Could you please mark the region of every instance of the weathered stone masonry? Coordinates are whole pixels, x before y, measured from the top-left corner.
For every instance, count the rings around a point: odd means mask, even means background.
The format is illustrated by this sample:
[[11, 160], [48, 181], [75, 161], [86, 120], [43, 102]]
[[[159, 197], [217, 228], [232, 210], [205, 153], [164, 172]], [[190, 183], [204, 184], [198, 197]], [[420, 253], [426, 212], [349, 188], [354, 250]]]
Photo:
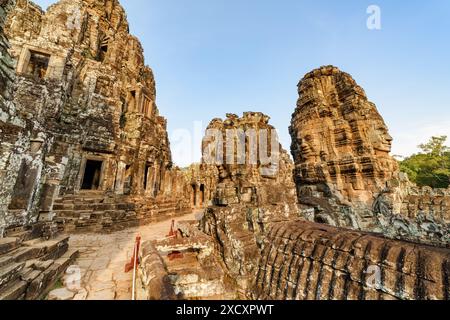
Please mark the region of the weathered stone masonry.
[[335, 226], [380, 233], [393, 238], [449, 247], [450, 241], [449, 227], [450, 221], [450, 191], [419, 188], [408, 181], [407, 176], [399, 172], [398, 164], [390, 155], [392, 139], [384, 122], [373, 103], [369, 102], [364, 91], [350, 75], [332, 66], [326, 66], [315, 70], [307, 74], [299, 84], [299, 96], [298, 105], [292, 119], [291, 131], [292, 141], [292, 153], [296, 164], [295, 177], [298, 193], [299, 202], [302, 206], [302, 213], [308, 220]]
[[[68, 248], [68, 237], [58, 235], [58, 231], [112, 231], [153, 221], [200, 208], [206, 208], [202, 223], [188, 222], [178, 224], [180, 238], [143, 244], [141, 276], [143, 298], [335, 299], [449, 299], [450, 267], [449, 243], [450, 191], [416, 187], [399, 171], [396, 161], [389, 155], [392, 139], [380, 114], [351, 76], [332, 66], [319, 68], [306, 75], [299, 85], [299, 100], [291, 125], [293, 163], [281, 146], [275, 175], [266, 174], [262, 162], [214, 165], [205, 161], [184, 171], [173, 167], [165, 120], [158, 113], [154, 75], [145, 64], [141, 44], [129, 32], [125, 12], [117, 0], [62, 0], [45, 11], [28, 0], [0, 1], [0, 299], [36, 299], [44, 296], [78, 254]], [[274, 130], [265, 114], [247, 111], [242, 117], [229, 113], [225, 120], [215, 118], [207, 128], [218, 130], [225, 140], [227, 132]], [[202, 149], [210, 142], [207, 136]]]
[[[364, 92], [349, 75], [333, 67], [322, 67], [306, 75], [299, 85], [300, 98], [298, 107], [293, 116], [291, 131], [293, 140], [292, 151], [295, 161], [295, 168], [288, 157], [282, 157], [276, 177], [269, 178], [260, 174], [260, 167], [251, 164], [217, 165], [213, 172], [219, 172], [215, 193], [200, 225], [200, 229], [210, 236], [210, 240], [202, 239], [203, 235], [186, 235], [185, 242], [203, 241], [205, 247], [211, 240], [214, 245], [215, 256], [223, 265], [227, 282], [240, 299], [319, 300], [383, 300], [387, 299], [418, 300], [430, 299], [449, 300], [450, 254], [448, 248], [448, 190], [434, 190], [415, 186], [399, 171], [396, 161], [389, 155], [392, 139], [374, 104], [369, 103]], [[229, 114], [226, 120], [214, 119], [208, 128], [223, 131], [241, 129], [274, 129], [268, 123], [268, 117], [259, 113], [246, 113], [242, 118]], [[206, 137], [203, 149], [211, 143], [211, 137]], [[200, 295], [205, 292], [199, 289], [196, 294]]]
[[[446, 202], [448, 198], [445, 190], [420, 189], [410, 183], [406, 177], [398, 172], [398, 165], [389, 155], [391, 139], [381, 117], [373, 104], [368, 103], [363, 92], [348, 75], [333, 67], [323, 67], [307, 75], [305, 79], [318, 79], [316, 87], [306, 80], [301, 83], [300, 109], [294, 114], [292, 127], [294, 164], [282, 149], [278, 173], [272, 177], [261, 175], [260, 166], [247, 163], [214, 165], [203, 163], [203, 167], [216, 174], [215, 191], [197, 231], [186, 232], [184, 223], [179, 226], [181, 240], [167, 240], [165, 244], [156, 243], [152, 254], [143, 252], [142, 281], [146, 297], [156, 297], [160, 289], [180, 291], [180, 286], [190, 287], [189, 294], [180, 298], [203, 298], [218, 292], [223, 296], [229, 292], [235, 292], [234, 298], [246, 299], [307, 300], [449, 300], [450, 255], [447, 238], [448, 232]], [[223, 132], [224, 141], [227, 130], [250, 129], [274, 129], [268, 122], [268, 117], [260, 113], [250, 112], [241, 117], [229, 114], [225, 120], [215, 118], [207, 128]], [[220, 277], [223, 284], [223, 290], [213, 290], [206, 273], [201, 268], [205, 254], [211, 259], [211, 247], [216, 262], [225, 272]], [[203, 247], [197, 255], [181, 258], [176, 264], [198, 265], [195, 271], [174, 270], [172, 261], [166, 260], [162, 247], [189, 253]], [[315, 103], [314, 95], [337, 104]], [[211, 136], [204, 139], [203, 152], [211, 143]], [[154, 271], [152, 266], [157, 263], [159, 272]], [[336, 76], [336, 83], [326, 76]], [[171, 300], [181, 296], [172, 295]], [[333, 91], [333, 85], [339, 94]]]
[[[293, 164], [287, 153], [280, 145], [279, 150], [279, 158], [273, 175], [266, 175], [261, 162], [252, 163], [250, 155], [251, 150], [250, 139], [248, 136], [245, 141], [245, 164], [230, 163], [226, 161], [227, 152], [224, 152], [223, 165], [216, 166], [219, 173], [219, 177], [211, 206], [206, 209], [204, 217], [201, 223], [201, 229], [213, 238], [217, 252], [226, 266], [231, 278], [235, 281], [236, 290], [243, 296], [251, 286], [251, 279], [256, 272], [266, 232], [273, 223], [297, 218], [299, 213], [296, 201], [295, 185], [292, 178]], [[226, 139], [227, 133], [233, 132], [237, 135], [238, 129], [247, 134], [253, 130], [258, 135], [260, 131], [267, 130], [267, 137], [271, 137], [271, 132], [276, 129], [269, 123], [269, 117], [259, 112], [247, 112], [241, 117], [228, 113], [226, 120], [218, 119], [213, 119], [207, 129], [218, 129], [223, 135], [223, 149], [229, 148]], [[203, 151], [211, 144], [210, 137], [205, 137]], [[237, 160], [238, 148], [234, 148], [233, 156]]]
[[4, 33], [4, 26], [8, 12], [14, 7], [15, 1], [2, 1], [0, 20], [0, 47], [1, 51], [0, 64], [0, 109], [1, 114], [0, 121], [0, 136], [1, 140], [0, 149], [0, 181], [2, 182], [0, 186], [0, 237], [3, 236], [7, 218], [5, 214], [10, 197], [12, 193], [11, 177], [18, 171], [18, 165], [15, 163], [20, 162], [21, 153], [28, 145], [27, 137], [26, 133], [23, 133], [25, 125], [25, 121], [20, 118], [12, 101], [12, 96], [14, 88], [15, 74], [13, 66], [14, 64], [13, 60], [9, 53], [10, 46], [9, 42]]
[[187, 189], [187, 194], [190, 200], [192, 208], [198, 208], [196, 209], [204, 208], [208, 207], [211, 203], [213, 199], [218, 179], [219, 173], [216, 167], [207, 165], [202, 163], [203, 164], [194, 164], [185, 170]]
[[[7, 213], [9, 201], [14, 206], [24, 205], [19, 197], [11, 201], [14, 184], [18, 175], [22, 175], [15, 184], [25, 188], [29, 187], [26, 181], [30, 175], [39, 175], [39, 170], [32, 166], [29, 171], [21, 164], [38, 158], [35, 140], [30, 140], [30, 132], [27, 124], [27, 120], [16, 107], [12, 97], [17, 89], [14, 83], [15, 75], [13, 61], [9, 53], [9, 44], [3, 30], [6, 15], [13, 7], [15, 1], [6, 1], [2, 0], [0, 10], [0, 119], [0, 244], [0, 300], [19, 300], [26, 299], [31, 300], [43, 298], [77, 256], [78, 251], [68, 250], [68, 236], [55, 236], [52, 240], [47, 240], [55, 232], [50, 228], [45, 228], [45, 224], [34, 224], [28, 228], [23, 227], [31, 221], [26, 214], [15, 216]], [[11, 224], [20, 227], [4, 231]], [[17, 191], [30, 191], [17, 189]]]
[[417, 245], [410, 243], [385, 239], [379, 236], [346, 230], [320, 224], [298, 221], [278, 224], [271, 228], [265, 241], [265, 248], [256, 279], [256, 291], [251, 297], [257, 299], [295, 300], [450, 300], [449, 282], [450, 278], [450, 250]]
[[129, 226], [157, 219], [169, 212], [183, 213], [190, 206], [184, 199], [183, 172], [173, 167], [166, 127], [166, 120], [160, 116], [156, 103], [155, 81], [151, 69], [144, 65], [143, 50], [138, 40], [129, 34], [125, 11], [116, 0], [100, 2], [87, 0], [61, 1], [53, 5], [45, 12], [28, 0], [20, 0], [8, 18], [6, 31], [12, 45], [11, 52], [16, 61], [17, 85], [14, 101], [20, 114], [26, 119], [26, 130], [31, 139], [30, 147], [24, 146], [16, 154], [28, 154], [22, 159], [18, 159], [11, 165], [18, 178], [11, 176], [4, 185], [13, 184], [6, 193], [13, 196], [5, 204], [6, 211], [4, 228], [45, 219], [50, 220], [56, 215], [56, 220], [68, 231], [86, 230], [99, 231]]

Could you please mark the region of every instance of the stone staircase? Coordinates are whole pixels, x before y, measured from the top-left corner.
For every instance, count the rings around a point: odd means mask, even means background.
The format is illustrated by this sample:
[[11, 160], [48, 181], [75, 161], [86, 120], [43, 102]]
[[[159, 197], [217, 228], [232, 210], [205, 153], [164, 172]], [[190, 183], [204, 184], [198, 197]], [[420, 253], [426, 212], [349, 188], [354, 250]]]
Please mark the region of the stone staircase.
[[57, 199], [53, 207], [53, 211], [56, 215], [55, 220], [65, 232], [69, 233], [84, 232], [89, 232], [112, 231], [113, 221], [133, 221], [136, 214], [134, 205], [123, 202], [119, 199], [108, 197], [102, 194], [80, 194], [78, 195], [67, 195], [62, 198]]
[[69, 236], [59, 236], [50, 240], [39, 238], [32, 239], [32, 230], [28, 231], [24, 227], [7, 231], [6, 237], [0, 239], [0, 300], [32, 300], [43, 299], [65, 272], [68, 267], [72, 264], [78, 255], [78, 251], [72, 250], [68, 250], [69, 244]]
[[90, 232], [113, 232], [150, 223], [185, 214], [190, 211], [181, 209], [176, 201], [164, 199], [148, 200], [143, 197], [137, 197], [118, 195], [113, 196], [102, 193], [92, 193], [69, 195], [56, 199], [53, 207], [53, 211], [56, 215], [55, 220], [59, 227], [67, 233]]

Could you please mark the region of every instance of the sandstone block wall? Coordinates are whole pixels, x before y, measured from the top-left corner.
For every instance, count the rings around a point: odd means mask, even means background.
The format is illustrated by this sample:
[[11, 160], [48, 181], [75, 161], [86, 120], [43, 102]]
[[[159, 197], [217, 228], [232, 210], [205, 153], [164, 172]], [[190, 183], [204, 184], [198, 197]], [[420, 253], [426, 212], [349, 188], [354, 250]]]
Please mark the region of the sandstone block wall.
[[2, 113], [7, 111], [3, 109], [6, 103], [10, 96], [12, 89], [12, 84], [14, 80], [15, 73], [14, 72], [12, 59], [9, 53], [10, 45], [8, 40], [5, 35], [4, 31], [4, 27], [6, 19], [8, 14], [15, 4], [15, 0], [2, 0], [0, 4], [0, 50], [1, 54], [0, 59], [0, 93], [2, 108]]
[[[16, 91], [13, 101], [22, 122], [8, 137], [2, 139], [6, 144], [0, 162], [5, 172], [0, 189], [2, 208], [1, 229], [34, 223], [40, 220], [51, 220], [55, 215], [61, 225], [82, 230], [88, 228], [95, 230], [130, 221], [136, 225], [147, 214], [153, 219], [175, 212], [181, 213], [190, 210], [184, 179], [181, 172], [173, 166], [167, 132], [167, 122], [159, 113], [156, 101], [155, 81], [152, 70], [144, 64], [143, 50], [139, 41], [130, 34], [125, 12], [117, 0], [98, 1], [90, 0], [61, 1], [49, 7], [46, 12], [28, 0], [19, 0], [7, 18], [5, 32], [11, 43], [10, 52], [15, 61]], [[98, 208], [99, 202], [126, 206], [135, 203], [137, 208], [131, 208], [117, 219], [107, 211], [115, 208]], [[82, 203], [90, 203], [91, 199], [95, 205], [79, 208]], [[83, 219], [78, 218], [81, 210]]]
[[[235, 286], [242, 296], [252, 299], [307, 300], [421, 300], [425, 299], [442, 300], [449, 299], [449, 253], [447, 190], [433, 190], [429, 188], [418, 188], [399, 172], [397, 162], [389, 155], [392, 139], [374, 104], [368, 101], [364, 92], [349, 75], [333, 67], [322, 67], [306, 75], [299, 85], [300, 98], [290, 129], [293, 138], [292, 151], [295, 161], [293, 173], [297, 192], [291, 192], [296, 199], [290, 201], [289, 197], [291, 170], [279, 170], [274, 178], [267, 180], [249, 165], [219, 166], [219, 179], [213, 205], [206, 209], [200, 228], [214, 240], [216, 253], [224, 263], [226, 272], [236, 280]], [[231, 114], [226, 121], [214, 119], [209, 127], [223, 130], [242, 121]], [[242, 186], [249, 187], [257, 197], [247, 197]], [[280, 168], [292, 168], [287, 160], [280, 160]], [[299, 207], [289, 205], [298, 201]]]
[[[211, 205], [206, 209], [201, 225], [203, 231], [214, 238], [217, 253], [225, 263], [227, 270], [236, 283], [236, 287], [243, 295], [250, 286], [250, 279], [255, 274], [263, 244], [263, 240], [268, 229], [272, 223], [298, 217], [299, 212], [296, 202], [295, 188], [292, 177], [293, 164], [286, 151], [280, 146], [278, 158], [272, 175], [266, 175], [265, 169], [269, 165], [259, 162], [253, 163], [250, 156], [251, 152], [250, 139], [245, 139], [245, 161], [239, 162], [227, 162], [225, 158], [230, 156], [226, 149], [231, 150], [226, 138], [227, 134], [236, 133], [240, 128], [245, 134], [254, 130], [257, 137], [260, 130], [266, 130], [270, 133], [274, 128], [269, 122], [269, 117], [261, 113], [249, 112], [240, 117], [229, 114], [225, 120], [215, 119], [211, 122], [207, 130], [213, 129], [218, 130], [223, 139], [206, 135], [203, 147], [204, 155], [206, 150], [214, 144], [212, 154], [217, 155], [223, 143], [224, 149], [223, 153], [224, 161], [216, 165], [219, 174], [215, 193]], [[237, 148], [234, 148], [231, 157], [237, 159]]]
[[11, 181], [15, 178], [25, 149], [29, 147], [29, 134], [24, 130], [26, 125], [25, 120], [18, 112], [12, 96], [15, 89], [14, 85], [15, 79], [14, 61], [9, 52], [10, 48], [9, 40], [5, 34], [5, 26], [7, 15], [14, 9], [15, 1], [8, 1], [2, 0], [0, 10], [0, 239], [4, 234], [4, 230], [6, 225], [11, 222], [12, 218], [6, 215], [7, 207], [11, 199], [13, 184]]

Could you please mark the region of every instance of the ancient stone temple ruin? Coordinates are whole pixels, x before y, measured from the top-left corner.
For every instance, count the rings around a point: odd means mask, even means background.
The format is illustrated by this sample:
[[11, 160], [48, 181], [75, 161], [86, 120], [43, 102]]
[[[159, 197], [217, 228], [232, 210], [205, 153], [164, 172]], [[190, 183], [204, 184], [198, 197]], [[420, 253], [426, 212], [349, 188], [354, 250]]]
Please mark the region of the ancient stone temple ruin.
[[115, 229], [155, 219], [162, 210], [181, 212], [190, 206], [182, 202], [180, 195], [184, 192], [181, 171], [173, 167], [166, 128], [166, 120], [160, 116], [155, 101], [155, 81], [151, 69], [145, 66], [142, 47], [137, 39], [129, 34], [125, 12], [117, 1], [61, 1], [44, 12], [30, 1], [19, 0], [7, 20], [6, 33], [11, 43], [11, 53], [16, 62], [17, 81], [14, 102], [18, 111], [26, 121], [24, 134], [28, 135], [30, 145], [7, 153], [16, 160], [8, 163], [9, 178], [1, 185], [11, 197], [4, 205], [5, 219], [4, 229], [19, 224], [34, 222], [38, 219], [54, 219], [67, 231]]
[[369, 102], [363, 89], [347, 74], [334, 67], [330, 66], [315, 70], [305, 76], [299, 84], [299, 96], [298, 105], [292, 119], [291, 133], [292, 137], [292, 152], [296, 163], [295, 178], [303, 214], [308, 220], [335, 226], [380, 233], [395, 238], [447, 246], [450, 242], [448, 226], [450, 219], [450, 190], [433, 190], [429, 188], [419, 188], [408, 181], [407, 176], [399, 171], [397, 162], [390, 155], [392, 139], [384, 122], [373, 103]]
[[[274, 175], [266, 175], [261, 161], [251, 162], [252, 153], [251, 140], [262, 130], [275, 130], [268, 123], [269, 116], [259, 113], [246, 112], [242, 118], [229, 113], [226, 120], [215, 119], [210, 123], [203, 144], [203, 154], [219, 162], [204, 161], [203, 165], [210, 168], [215, 166], [219, 174], [213, 198], [200, 223], [193, 221], [180, 224], [178, 238], [146, 244], [142, 269], [143, 298], [162, 298], [154, 292], [171, 292], [170, 299], [222, 298], [296, 300], [395, 300], [449, 299], [450, 252], [449, 248], [448, 190], [421, 189], [410, 183], [405, 175], [400, 173], [396, 161], [389, 155], [392, 139], [381, 116], [362, 90], [350, 76], [334, 67], [323, 67], [308, 74], [300, 83], [300, 100], [292, 120], [292, 149], [295, 165], [281, 147]], [[244, 148], [239, 152], [239, 134], [244, 134]], [[195, 268], [187, 270], [181, 267], [188, 264]], [[211, 282], [220, 278], [222, 286]], [[151, 268], [157, 263], [158, 272]]]
[[[285, 150], [280, 146], [276, 136], [271, 140], [271, 132], [275, 133], [275, 128], [269, 124], [269, 116], [258, 112], [247, 112], [241, 117], [228, 113], [226, 119], [213, 119], [209, 125], [203, 143], [203, 161], [201, 165], [207, 172], [216, 172], [215, 190], [211, 199], [211, 205], [206, 209], [198, 231], [196, 223], [185, 223], [179, 226], [181, 234], [180, 239], [162, 241], [147, 245], [144, 253], [142, 278], [146, 288], [145, 297], [155, 297], [154, 293], [164, 288], [178, 298], [245, 298], [252, 285], [251, 280], [257, 269], [266, 233], [274, 223], [295, 219], [299, 214], [294, 183], [292, 177], [293, 163]], [[266, 150], [258, 148], [260, 138], [277, 145], [276, 151], [277, 155], [274, 170], [267, 170], [271, 165], [252, 160], [252, 156], [262, 152], [268, 157], [271, 147]], [[175, 252], [183, 252], [183, 256], [174, 262], [165, 254]], [[165, 274], [170, 276], [172, 283], [162, 283], [161, 278]], [[220, 285], [214, 282], [210, 277], [215, 274], [219, 275]], [[155, 263], [159, 265], [161, 270], [167, 270], [159, 274], [154, 267]], [[190, 265], [188, 269], [182, 268], [183, 265]]]
[[[363, 90], [350, 75], [332, 66], [321, 67], [307, 74], [299, 83], [299, 98], [290, 128], [293, 160], [281, 145], [268, 115], [258, 112], [245, 112], [242, 116], [227, 114], [225, 119], [213, 119], [204, 134], [201, 162], [182, 170], [173, 165], [165, 118], [158, 113], [154, 74], [145, 64], [142, 45], [130, 34], [125, 12], [117, 0], [61, 0], [44, 11], [29, 0], [0, 0], [0, 299], [43, 299], [70, 266], [86, 263], [88, 255], [96, 254], [91, 247], [80, 251], [70, 241], [81, 234], [97, 237], [171, 221], [182, 215], [170, 231], [152, 234], [140, 246], [137, 291], [137, 299], [238, 299], [321, 300], [450, 299], [450, 191], [416, 187], [400, 170], [397, 163], [390, 155], [392, 140], [383, 119]], [[95, 270], [104, 269], [100, 277], [131, 283], [118, 258], [119, 274], [108, 273], [109, 258], [100, 257]], [[83, 281], [89, 282], [89, 271], [85, 269]]]
[[[206, 209], [201, 225], [203, 231], [214, 238], [217, 249], [231, 275], [236, 281], [239, 288], [246, 290], [249, 286], [248, 280], [250, 275], [255, 274], [260, 252], [266, 232], [273, 223], [296, 218], [299, 211], [297, 207], [295, 188], [292, 177], [293, 164], [287, 153], [280, 145], [277, 149], [279, 153], [275, 170], [267, 172], [260, 161], [251, 163], [251, 152], [261, 152], [262, 148], [251, 147], [251, 131], [261, 140], [260, 132], [267, 131], [266, 137], [270, 142], [270, 133], [276, 129], [269, 124], [269, 117], [261, 113], [248, 112], [241, 118], [234, 115], [228, 115], [225, 121], [216, 119], [212, 121], [208, 129], [217, 129], [226, 137], [227, 131], [237, 133], [240, 128], [247, 136], [245, 143], [245, 161], [238, 165], [239, 152], [237, 146], [230, 154], [236, 158], [231, 161], [224, 159], [223, 164], [218, 167], [220, 173], [216, 191], [213, 200], [213, 205]], [[224, 140], [225, 150], [230, 144]], [[277, 138], [273, 143], [279, 144]], [[259, 155], [259, 159], [266, 155]], [[206, 138], [205, 145], [209, 142]]]
[[[59, 1], [45, 12], [29, 0], [18, 0], [15, 4], [11, 1], [2, 1], [1, 22], [2, 59], [1, 78], [0, 218], [1, 254], [11, 252], [15, 264], [33, 258], [45, 259], [45, 250], [41, 253], [36, 248], [31, 255], [17, 257], [16, 248], [23, 243], [34, 248], [34, 244], [24, 243], [31, 239], [56, 237], [59, 232], [111, 231], [147, 223], [191, 211], [189, 200], [184, 198], [185, 188], [185, 173], [173, 166], [166, 128], [166, 120], [160, 116], [155, 101], [155, 83], [152, 71], [144, 63], [143, 50], [138, 40], [129, 34], [125, 12], [116, 0], [106, 1]], [[21, 264], [2, 275], [2, 288], [4, 275], [16, 280]], [[56, 244], [67, 250], [67, 238]], [[19, 297], [27, 287], [20, 282], [21, 291], [15, 291]]]
[[[29, 300], [42, 298], [45, 294], [73, 262], [77, 255], [78, 251], [68, 250], [68, 236], [56, 236], [48, 238], [55, 233], [51, 226], [41, 223], [28, 224], [32, 218], [28, 213], [28, 205], [22, 196], [30, 191], [29, 186], [30, 180], [41, 174], [41, 168], [33, 161], [40, 156], [39, 141], [31, 139], [29, 118], [21, 112], [20, 107], [14, 102], [13, 95], [17, 92], [16, 75], [14, 71], [14, 61], [9, 53], [10, 45], [8, 40], [5, 36], [4, 29], [7, 13], [14, 8], [15, 1], [1, 1], [0, 16], [0, 142], [0, 270], [0, 300], [29, 299]], [[25, 210], [19, 212], [20, 207]]]

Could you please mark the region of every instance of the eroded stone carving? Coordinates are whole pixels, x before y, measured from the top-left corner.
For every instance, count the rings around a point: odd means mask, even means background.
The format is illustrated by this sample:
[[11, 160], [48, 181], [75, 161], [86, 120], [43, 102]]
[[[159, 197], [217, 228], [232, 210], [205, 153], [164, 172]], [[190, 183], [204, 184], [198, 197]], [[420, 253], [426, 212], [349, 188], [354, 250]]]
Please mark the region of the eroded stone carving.
[[[236, 286], [245, 292], [250, 288], [252, 276], [255, 272], [259, 261], [265, 235], [271, 224], [277, 221], [284, 220], [297, 216], [298, 210], [296, 203], [295, 188], [292, 177], [293, 164], [287, 153], [280, 147], [280, 154], [279, 161], [276, 165], [277, 170], [274, 175], [266, 176], [261, 169], [261, 163], [253, 164], [250, 157], [251, 139], [246, 138], [245, 143], [246, 157], [242, 164], [234, 163], [230, 164], [224, 160], [223, 164], [217, 165], [219, 176], [216, 191], [213, 198], [213, 206], [207, 207], [202, 223], [202, 230], [207, 234], [213, 237], [219, 254], [224, 262], [228, 271], [236, 281]], [[225, 120], [215, 119], [210, 123], [208, 129], [218, 129], [226, 137], [227, 130], [233, 130], [242, 129], [246, 132], [253, 130], [257, 133], [261, 130], [276, 130], [269, 123], [269, 117], [261, 113], [249, 112], [242, 117], [230, 114]], [[209, 139], [207, 136], [202, 150], [208, 146]], [[222, 155], [227, 158], [227, 151]], [[226, 146], [226, 138], [222, 141]], [[237, 147], [233, 150], [237, 153]]]
[[332, 66], [327, 66], [315, 70], [307, 74], [299, 84], [299, 99], [290, 130], [292, 138], [292, 152], [296, 163], [295, 176], [299, 201], [302, 206], [303, 215], [310, 220], [335, 226], [382, 233], [392, 237], [442, 245], [450, 244], [448, 211], [444, 209], [448, 200], [448, 190], [428, 192], [424, 189], [420, 190], [407, 181], [407, 177], [399, 172], [398, 164], [390, 155], [392, 139], [384, 122], [373, 103], [369, 102], [363, 89], [357, 85], [351, 76]]
[[[392, 141], [385, 124], [375, 106], [350, 76], [334, 67], [323, 67], [308, 74], [299, 85], [300, 98], [291, 126], [295, 164], [271, 134], [275, 131], [268, 116], [256, 111], [211, 121], [203, 146], [204, 155], [202, 163], [183, 170], [173, 167], [165, 119], [159, 115], [153, 73], [144, 63], [142, 45], [129, 32], [125, 12], [117, 0], [62, 0], [45, 11], [28, 0], [9, 1], [0, 0], [5, 12], [12, 9], [3, 32], [4, 13], [0, 17], [0, 143], [0, 258], [7, 262], [1, 272], [0, 299], [38, 299], [76, 257], [77, 252], [67, 251], [68, 237], [52, 238], [60, 231], [112, 231], [153, 221], [200, 208], [207, 208], [198, 227], [195, 221], [178, 224], [178, 238], [143, 244], [141, 255], [142, 299], [204, 298], [279, 299], [449, 299], [449, 250], [387, 239], [382, 236], [446, 247], [450, 242], [448, 232], [450, 191], [416, 187], [398, 171], [397, 163], [389, 154]], [[25, 264], [27, 259], [44, 259], [43, 264]], [[367, 280], [376, 273], [375, 285]], [[26, 277], [41, 270], [37, 278]], [[23, 247], [26, 255], [15, 256]], [[268, 144], [261, 149], [261, 140]]]
[[[295, 191], [292, 174], [294, 167], [286, 152], [282, 150], [277, 174], [271, 177], [265, 176], [252, 162], [226, 163], [227, 147], [222, 153], [217, 146], [208, 148], [213, 142], [226, 145], [227, 130], [237, 131], [242, 126], [246, 128], [273, 129], [268, 123], [268, 118], [260, 113], [246, 113], [243, 118], [230, 114], [226, 120], [214, 119], [207, 128], [218, 130], [220, 134], [207, 135], [202, 148], [220, 159], [216, 165], [202, 163], [202, 166], [215, 168], [217, 175], [216, 190], [199, 226], [202, 233], [192, 230], [186, 233], [189, 251], [198, 246], [208, 247], [208, 254], [222, 266], [221, 282], [241, 299], [316, 300], [397, 300], [448, 299], [449, 250], [390, 239], [386, 237], [445, 246], [449, 243], [445, 238], [447, 213], [447, 190], [432, 190], [428, 188], [418, 188], [409, 182], [406, 176], [398, 172], [397, 164], [389, 155], [391, 139], [383, 122], [373, 104], [368, 103], [362, 91], [347, 74], [343, 74], [335, 68], [327, 67], [311, 73], [315, 77], [327, 77], [334, 75], [345, 83], [335, 85], [351, 96], [344, 95], [342, 113], [330, 109], [318, 112], [309, 108], [298, 110], [293, 120], [303, 119], [302, 126], [294, 122], [291, 132], [299, 128], [310, 136], [297, 145], [294, 138], [293, 149], [297, 164], [295, 175], [298, 195]], [[318, 97], [323, 100], [324, 84], [330, 85], [330, 78], [318, 80]], [[320, 118], [320, 112], [327, 117], [349, 116], [348, 121]], [[335, 125], [323, 142], [327, 125]], [[313, 124], [307, 121], [312, 114], [318, 117]], [[197, 288], [197, 296], [210, 292]], [[326, 161], [327, 154], [331, 154], [337, 159]], [[169, 241], [173, 249], [177, 249], [177, 242]], [[201, 266], [202, 258], [197, 257], [194, 261]], [[361, 102], [363, 111], [357, 111], [359, 106], [355, 101]], [[297, 194], [300, 208], [296, 206]]]
[[266, 245], [256, 278], [256, 288], [251, 297], [255, 299], [295, 300], [449, 300], [448, 280], [450, 267], [449, 263], [450, 251], [406, 242], [389, 240], [378, 236], [302, 221], [274, 224], [265, 239]]

